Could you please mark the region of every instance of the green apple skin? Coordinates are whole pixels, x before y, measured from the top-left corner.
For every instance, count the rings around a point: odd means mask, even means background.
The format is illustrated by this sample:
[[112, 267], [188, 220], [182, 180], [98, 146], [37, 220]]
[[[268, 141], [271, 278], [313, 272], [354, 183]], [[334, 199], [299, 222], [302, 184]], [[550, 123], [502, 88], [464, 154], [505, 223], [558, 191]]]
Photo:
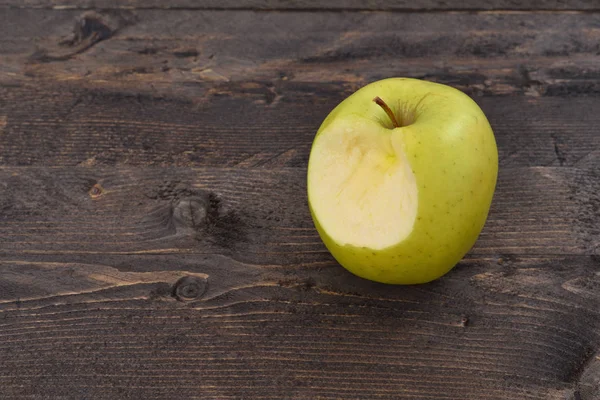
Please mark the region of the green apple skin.
[[[308, 188], [309, 207], [315, 226], [326, 247], [340, 264], [355, 275], [374, 281], [391, 284], [418, 284], [430, 282], [449, 272], [474, 245], [486, 221], [496, 184], [498, 168], [498, 155], [494, 135], [487, 119], [477, 104], [463, 92], [445, 85], [411, 78], [390, 78], [372, 83], [360, 89], [339, 104], [323, 122], [315, 138], [339, 118], [366, 118], [383, 123], [389, 120], [382, 108], [372, 101], [378, 95], [391, 106], [395, 101], [403, 105], [404, 109], [416, 114], [413, 122], [403, 127], [405, 152], [415, 177], [418, 189], [418, 205], [416, 219], [411, 233], [398, 244], [382, 249], [374, 249], [337, 244], [319, 224], [311, 204], [320, 199], [311, 198], [310, 184]], [[309, 159], [308, 174], [312, 173]]]

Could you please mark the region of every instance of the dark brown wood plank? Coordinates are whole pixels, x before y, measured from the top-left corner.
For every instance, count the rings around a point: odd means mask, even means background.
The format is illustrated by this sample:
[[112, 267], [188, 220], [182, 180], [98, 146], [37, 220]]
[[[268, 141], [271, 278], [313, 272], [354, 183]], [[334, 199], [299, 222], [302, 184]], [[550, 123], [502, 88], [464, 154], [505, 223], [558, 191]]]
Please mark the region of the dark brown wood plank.
[[[305, 168], [270, 169], [176, 168], [0, 168], [0, 254], [10, 255], [39, 254], [132, 254], [218, 254], [230, 257], [242, 263], [269, 265], [305, 264], [316, 265], [332, 261], [312, 225], [306, 202]], [[471, 254], [486, 255], [502, 254], [575, 255], [600, 254], [600, 231], [597, 224], [600, 201], [599, 168], [582, 169], [559, 167], [501, 168], [497, 190], [488, 222]]]
[[600, 13], [553, 13], [418, 13], [398, 14], [387, 12], [376, 13], [278, 12], [257, 13], [249, 11], [195, 11], [119, 10], [100, 13], [88, 13], [76, 10], [8, 10], [3, 13], [0, 28], [0, 52], [6, 58], [0, 73], [0, 82], [13, 85], [24, 82], [63, 81], [96, 87], [129, 88], [138, 92], [164, 93], [170, 91], [193, 98], [202, 97], [202, 89], [223, 86], [224, 82], [264, 82], [272, 85], [281, 80], [293, 82], [344, 82], [355, 87], [373, 80], [396, 75], [422, 77], [454, 84], [474, 94], [496, 95], [517, 93], [533, 95], [598, 94], [598, 50]]
[[[207, 96], [206, 102], [196, 103], [189, 99], [169, 96], [136, 95], [130, 92], [112, 92], [61, 87], [38, 87], [0, 88], [0, 137], [4, 142], [0, 149], [0, 165], [108, 166], [113, 165], [158, 166], [223, 166], [244, 168], [263, 167], [275, 168], [306, 166], [315, 132], [329, 111], [351, 92], [344, 84], [319, 85], [283, 82], [271, 87], [258, 83], [229, 86]], [[561, 98], [509, 97], [482, 97], [476, 99], [488, 117], [496, 134], [501, 167], [538, 166], [564, 166], [585, 168], [596, 165], [600, 154], [600, 116], [596, 111], [600, 106], [599, 97]], [[278, 101], [267, 105], [271, 89], [277, 91], [280, 97]]]
[[[225, 275], [219, 265], [203, 264], [194, 257], [129, 257], [102, 264], [95, 255], [86, 262], [36, 262], [7, 258], [0, 259], [0, 381], [0, 391], [6, 399], [87, 396], [96, 399], [131, 399], [168, 398], [175, 391], [180, 397], [210, 399], [251, 397], [256, 398], [369, 398], [446, 399], [466, 398], [489, 399], [591, 399], [599, 340], [598, 295], [600, 264], [597, 257], [557, 257], [469, 258], [444, 279], [428, 285], [401, 288], [375, 284], [349, 275], [333, 265], [315, 270], [298, 265], [293, 273], [284, 275], [263, 267], [264, 276], [254, 281], [234, 273]], [[200, 287], [198, 297], [178, 301], [173, 297], [183, 277]]]
[[0, 0], [0, 7], [33, 8], [120, 9], [184, 9], [188, 10], [217, 9], [235, 10], [240, 9], [273, 11], [278, 10], [363, 11], [412, 11], [488, 10], [596, 10], [600, 9], [596, 1], [590, 0], [540, 0], [533, 2], [523, 2], [511, 0], [495, 0], [483, 2], [475, 0], [421, 0], [417, 1], [403, 0], [343, 0], [339, 1], [331, 0], [298, 0], [294, 1], [272, 0], [204, 0], [200, 1], [190, 0], [174, 0], [167, 2], [156, 0], [46, 0]]
[[[598, 50], [600, 17], [596, 14], [553, 13], [423, 14], [358, 13], [349, 15], [333, 13], [257, 13], [238, 11], [163, 12], [147, 10], [85, 15], [75, 10], [7, 10], [0, 25], [0, 49], [5, 61], [0, 68], [0, 133], [9, 145], [0, 148], [0, 162], [5, 165], [102, 165], [255, 166], [269, 163], [284, 166], [305, 165], [313, 134], [329, 110], [363, 83], [390, 76], [413, 76], [451, 84], [476, 97], [497, 132], [502, 166], [590, 166], [598, 156], [600, 136], [596, 134], [600, 68]], [[81, 26], [96, 27], [95, 35]]]

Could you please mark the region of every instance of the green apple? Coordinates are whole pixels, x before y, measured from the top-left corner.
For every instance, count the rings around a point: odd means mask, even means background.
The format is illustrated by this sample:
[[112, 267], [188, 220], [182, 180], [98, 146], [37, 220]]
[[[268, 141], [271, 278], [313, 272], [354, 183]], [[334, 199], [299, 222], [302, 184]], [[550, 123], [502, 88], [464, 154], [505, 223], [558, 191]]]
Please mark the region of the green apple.
[[415, 79], [391, 78], [372, 83], [360, 89], [339, 104], [326, 118], [315, 136], [310, 155], [307, 177], [308, 198], [311, 214], [317, 230], [327, 248], [341, 265], [358, 276], [379, 282], [395, 284], [413, 284], [424, 283], [437, 279], [452, 269], [474, 244], [485, 223], [495, 189], [498, 167], [498, 157], [495, 138], [487, 118], [475, 102], [465, 94], [449, 86]]

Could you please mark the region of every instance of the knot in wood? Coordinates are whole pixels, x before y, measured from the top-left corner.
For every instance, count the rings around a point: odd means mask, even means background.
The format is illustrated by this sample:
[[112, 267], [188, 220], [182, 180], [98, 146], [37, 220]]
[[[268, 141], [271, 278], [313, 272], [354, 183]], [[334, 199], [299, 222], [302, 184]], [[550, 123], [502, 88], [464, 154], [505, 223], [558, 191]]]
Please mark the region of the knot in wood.
[[467, 316], [462, 316], [461, 321], [460, 323], [462, 327], [467, 327], [469, 323], [469, 317]]
[[113, 30], [106, 22], [102, 16], [94, 12], [89, 12], [82, 15], [76, 22], [74, 29], [74, 37], [70, 45], [75, 45], [79, 44], [85, 40], [89, 40], [93, 42], [96, 42], [110, 38], [113, 34]]
[[195, 300], [203, 296], [206, 291], [208, 284], [206, 280], [195, 277], [187, 276], [179, 279], [175, 284], [173, 288], [173, 296], [180, 301], [184, 301]]
[[173, 218], [178, 225], [194, 229], [198, 228], [205, 224], [207, 219], [207, 200], [201, 197], [189, 197], [187, 198], [180, 199], [173, 205]]
[[101, 185], [97, 183], [89, 190], [89, 196], [92, 198], [96, 198], [100, 197], [103, 193], [103, 189]]

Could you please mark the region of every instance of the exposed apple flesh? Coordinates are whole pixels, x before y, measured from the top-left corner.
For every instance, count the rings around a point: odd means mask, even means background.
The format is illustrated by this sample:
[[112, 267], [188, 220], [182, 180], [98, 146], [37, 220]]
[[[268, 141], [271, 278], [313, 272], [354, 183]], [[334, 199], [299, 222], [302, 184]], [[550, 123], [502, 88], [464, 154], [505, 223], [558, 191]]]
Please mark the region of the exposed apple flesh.
[[311, 196], [320, 200], [313, 202], [313, 211], [328, 234], [339, 244], [380, 250], [400, 242], [411, 233], [417, 213], [417, 200], [418, 192], [415, 177], [407, 160], [403, 147], [401, 130], [391, 131], [374, 121], [349, 119], [340, 121], [331, 125], [328, 131], [316, 140], [312, 151], [314, 155], [311, 167], [325, 173], [315, 174], [311, 182]]

